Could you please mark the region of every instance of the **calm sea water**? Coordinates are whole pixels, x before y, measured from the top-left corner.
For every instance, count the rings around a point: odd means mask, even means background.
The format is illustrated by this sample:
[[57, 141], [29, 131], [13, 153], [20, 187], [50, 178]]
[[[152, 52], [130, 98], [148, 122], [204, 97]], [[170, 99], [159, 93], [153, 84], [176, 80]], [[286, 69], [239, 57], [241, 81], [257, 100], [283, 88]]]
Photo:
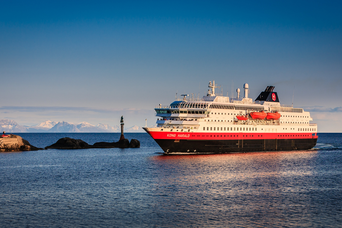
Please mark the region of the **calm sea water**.
[[[10, 153], [0, 153], [0, 227], [182, 227], [342, 227], [342, 134], [320, 134], [316, 149], [307, 151], [188, 156], [162, 156], [160, 148], [147, 134], [125, 134], [126, 138], [135, 138], [141, 141], [141, 149], [115, 149], [50, 150]], [[34, 146], [44, 147], [55, 143], [58, 139], [66, 136], [83, 140], [91, 144], [100, 141], [117, 141], [120, 134], [106, 133], [44, 133], [19, 133]]]

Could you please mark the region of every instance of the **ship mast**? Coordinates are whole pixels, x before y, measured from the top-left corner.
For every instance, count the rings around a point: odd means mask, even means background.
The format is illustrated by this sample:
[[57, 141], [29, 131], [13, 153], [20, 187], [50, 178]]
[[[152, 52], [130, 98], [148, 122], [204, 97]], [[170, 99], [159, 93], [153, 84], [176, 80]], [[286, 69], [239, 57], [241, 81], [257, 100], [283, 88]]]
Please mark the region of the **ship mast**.
[[215, 88], [217, 88], [219, 87], [215, 85], [215, 81], [213, 79], [213, 82], [209, 81], [209, 85], [208, 86], [209, 88], [207, 96], [215, 96]]

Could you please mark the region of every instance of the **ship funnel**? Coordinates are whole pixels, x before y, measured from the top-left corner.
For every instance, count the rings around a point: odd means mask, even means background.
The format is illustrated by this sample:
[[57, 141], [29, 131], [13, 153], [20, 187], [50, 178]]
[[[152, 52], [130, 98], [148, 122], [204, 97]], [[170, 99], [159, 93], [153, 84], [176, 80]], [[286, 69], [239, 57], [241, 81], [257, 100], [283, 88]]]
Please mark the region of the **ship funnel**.
[[240, 95], [240, 89], [238, 88], [236, 89], [237, 95], [237, 99], [239, 99]]
[[248, 98], [249, 86], [246, 82], [243, 87], [244, 89], [244, 98]]

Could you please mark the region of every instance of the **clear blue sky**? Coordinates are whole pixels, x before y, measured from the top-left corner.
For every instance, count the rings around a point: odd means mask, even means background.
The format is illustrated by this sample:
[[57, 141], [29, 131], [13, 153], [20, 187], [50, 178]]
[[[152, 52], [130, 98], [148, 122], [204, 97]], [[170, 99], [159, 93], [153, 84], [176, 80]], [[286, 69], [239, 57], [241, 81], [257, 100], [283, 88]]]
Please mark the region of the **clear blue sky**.
[[0, 105], [0, 119], [12, 119], [20, 124], [32, 125], [48, 120], [59, 121], [101, 123], [118, 125], [121, 114], [125, 116], [127, 125], [144, 125], [147, 117], [149, 126], [155, 123], [154, 107], [160, 103], [169, 104], [175, 97], [176, 92], [205, 95], [209, 80], [215, 80], [221, 87], [223, 93], [231, 95], [233, 90], [247, 82], [250, 86], [250, 95], [254, 98], [268, 85], [275, 85], [282, 104], [291, 104], [293, 99], [295, 107], [303, 107], [311, 113], [321, 132], [342, 132], [342, 1], [116, 1], [2, 1], [0, 3], [0, 87], [2, 94]]

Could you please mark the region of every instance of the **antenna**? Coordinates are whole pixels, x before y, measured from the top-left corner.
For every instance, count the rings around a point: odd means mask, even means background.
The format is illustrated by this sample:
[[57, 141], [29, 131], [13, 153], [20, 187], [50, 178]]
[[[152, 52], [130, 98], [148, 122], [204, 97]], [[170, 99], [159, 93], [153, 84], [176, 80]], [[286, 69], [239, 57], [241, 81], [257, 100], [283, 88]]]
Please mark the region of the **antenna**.
[[295, 86], [294, 87], [293, 91], [292, 104], [292, 108], [294, 104], [294, 98]]
[[233, 81], [232, 79], [231, 90], [231, 98], [235, 97], [234, 96], [234, 86]]
[[147, 127], [147, 119], [145, 119], [145, 127]]
[[240, 89], [238, 88], [236, 89], [237, 95], [237, 100], [239, 100], [240, 93]]

